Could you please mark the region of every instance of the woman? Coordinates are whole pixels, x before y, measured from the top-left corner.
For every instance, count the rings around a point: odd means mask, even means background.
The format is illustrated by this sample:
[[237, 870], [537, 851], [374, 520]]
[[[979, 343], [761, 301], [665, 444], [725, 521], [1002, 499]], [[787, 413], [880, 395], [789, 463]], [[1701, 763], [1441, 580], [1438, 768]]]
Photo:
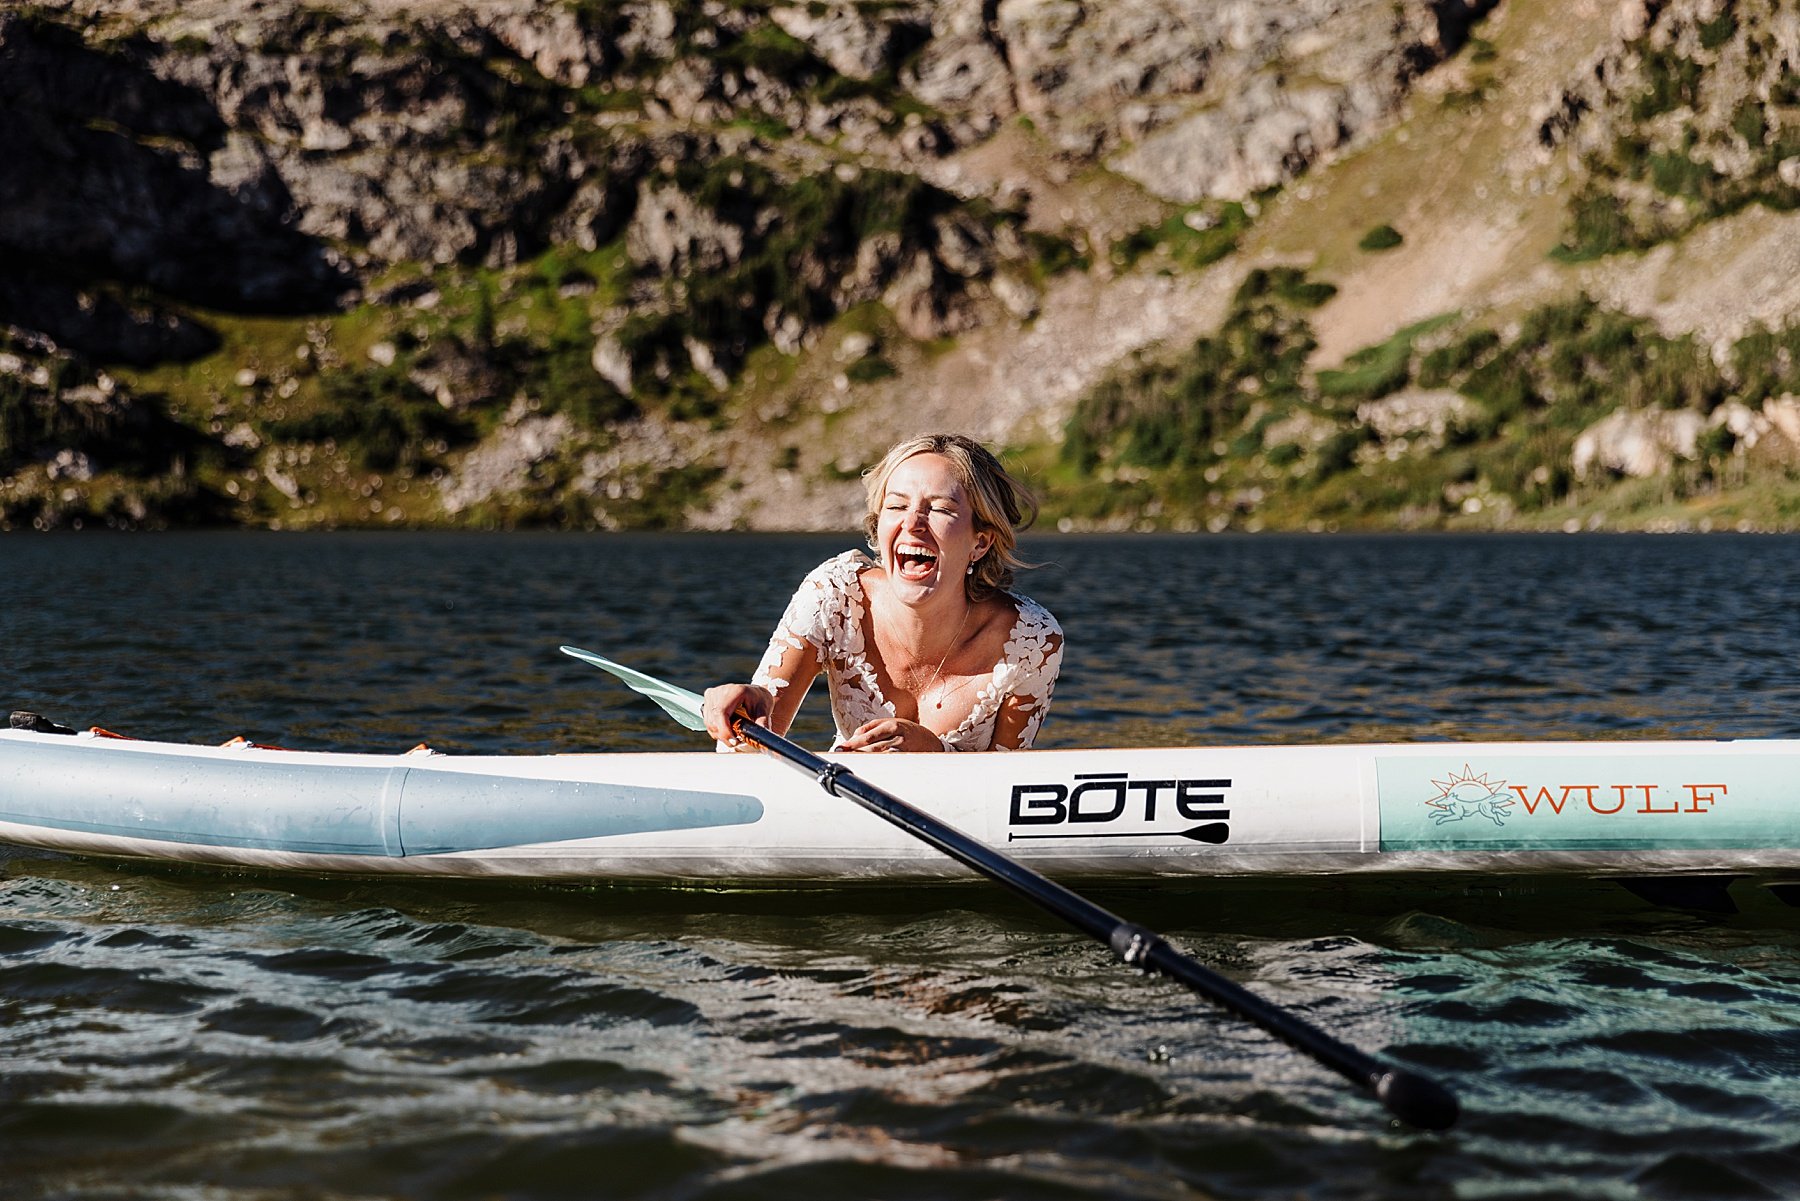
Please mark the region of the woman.
[[703, 705], [708, 731], [727, 748], [747, 749], [731, 722], [745, 717], [785, 734], [813, 680], [821, 673], [827, 676], [837, 733], [836, 750], [868, 752], [1026, 749], [1044, 721], [1061, 660], [1063, 637], [1055, 618], [1033, 601], [1006, 591], [1019, 564], [1015, 535], [1036, 513], [1031, 496], [980, 443], [960, 435], [932, 434], [899, 443], [865, 476], [868, 500], [864, 529], [877, 560], [855, 549], [829, 560], [807, 576], [790, 603], [750, 684], [724, 684], [707, 690]]

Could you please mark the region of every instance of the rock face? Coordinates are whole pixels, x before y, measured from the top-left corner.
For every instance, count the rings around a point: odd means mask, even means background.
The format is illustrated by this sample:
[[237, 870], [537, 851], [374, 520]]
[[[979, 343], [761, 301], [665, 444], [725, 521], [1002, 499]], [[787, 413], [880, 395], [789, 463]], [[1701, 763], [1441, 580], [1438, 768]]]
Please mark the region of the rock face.
[[515, 405], [497, 431], [465, 457], [458, 471], [440, 490], [441, 504], [453, 516], [489, 500], [525, 492], [531, 484], [533, 471], [554, 458], [575, 431], [565, 415], [537, 415]]
[[216, 344], [202, 327], [158, 302], [126, 294], [133, 288], [180, 302], [267, 312], [328, 308], [350, 287], [352, 278], [330, 250], [295, 224], [292, 197], [279, 176], [235, 139], [220, 108], [204, 91], [157, 71], [155, 58], [140, 46], [95, 51], [67, 28], [15, 12], [0, 14], [0, 101], [8, 115], [0, 127], [0, 249], [8, 260], [0, 272], [0, 320], [46, 333], [65, 345], [129, 363], [193, 357]]
[[1756, 202], [1786, 211], [1800, 206], [1800, 124], [1793, 115], [1793, 101], [1800, 86], [1800, 25], [1791, 6], [1766, 0], [1625, 0], [1616, 18], [1620, 38], [1548, 98], [1537, 116], [1538, 140], [1545, 156], [1561, 156], [1583, 178], [1572, 204], [1565, 250], [1580, 258], [1644, 247], [1679, 236], [1705, 221]]
[[[1169, 200], [1241, 196], [1285, 181], [1393, 110], [1413, 77], [1456, 47], [1487, 0], [1328, 0], [1188, 6], [1152, 0], [980, 0], [709, 6], [655, 2], [571, 8], [510, 0], [401, 12], [321, 3], [143, 0], [122, 10], [93, 0], [65, 0], [28, 12], [0, 13], [0, 97], [10, 116], [0, 134], [0, 251], [0, 319], [45, 331], [66, 345], [137, 362], [206, 353], [213, 341], [179, 313], [119, 299], [121, 286], [222, 310], [313, 311], [332, 308], [385, 264], [513, 263], [555, 243], [601, 246], [629, 227], [633, 256], [653, 277], [678, 278], [730, 264], [765, 233], [669, 183], [658, 166], [746, 153], [790, 183], [822, 168], [814, 151], [779, 135], [733, 136], [720, 127], [761, 122], [902, 167], [986, 137], [1013, 114], [1026, 113], [1065, 154], [1118, 169]], [[934, 338], [969, 326], [992, 271], [992, 247], [967, 245], [967, 222], [848, 259], [840, 298], [886, 296], [908, 331]], [[814, 320], [790, 306], [765, 321], [772, 337], [793, 319]], [[1011, 285], [995, 314], [1033, 310]], [[83, 37], [82, 25], [131, 37]]]
[[[52, 0], [0, 14], [0, 353], [20, 361], [9, 382], [46, 371], [4, 415], [26, 411], [0, 465], [67, 488], [101, 479], [155, 416], [157, 434], [213, 463], [254, 464], [296, 509], [379, 458], [437, 482], [430, 518], [492, 512], [535, 493], [649, 504], [661, 480], [770, 473], [853, 492], [854, 460], [806, 442], [828, 426], [875, 438], [914, 416], [905, 373], [952, 347], [1002, 355], [1068, 318], [1071, 264], [1089, 265], [1080, 320], [1103, 325], [1079, 373], [1040, 350], [1001, 410], [979, 355], [958, 385], [985, 404], [983, 436], [1052, 435], [1044, 381], [1071, 398], [1107, 359], [1202, 328], [1092, 303], [1098, 289], [1143, 285], [1141, 311], [1159, 304], [1150, 276], [1196, 275], [1278, 209], [1245, 204], [1389, 126], [1421, 79], [1456, 53], [1497, 0], [653, 0], [543, 4], [538, 0]], [[1800, 144], [1789, 125], [1800, 86], [1800, 26], [1769, 2], [1633, 1], [1621, 44], [1551, 98], [1536, 128], [1544, 153], [1602, 180], [1598, 160], [1640, 137], [1657, 161], [1606, 176], [1595, 197], [1665, 233], [1717, 203], [1800, 202]], [[1350, 461], [1352, 436], [1427, 451], [1478, 426], [1482, 406], [1453, 392], [1413, 388], [1325, 417], [1301, 414], [1262, 429], [1265, 449]], [[1692, 415], [1628, 409], [1590, 427], [1573, 450], [1578, 475], [1655, 473], [1702, 444]], [[241, 355], [160, 415], [154, 395], [89, 396], [104, 365], [199, 360], [225, 344]], [[1720, 419], [1740, 447], [1794, 424], [1793, 404], [1772, 402]], [[291, 316], [305, 343], [251, 347], [229, 323], [246, 314]], [[1062, 202], [1097, 177], [1131, 216], [1093, 223]], [[302, 480], [290, 450], [304, 443], [340, 478]], [[824, 351], [854, 329], [866, 352], [825, 364]], [[632, 520], [602, 503], [582, 520]], [[1201, 248], [1181, 259], [1167, 231]]]
[[915, 95], [956, 115], [953, 129], [962, 141], [985, 136], [1014, 111], [1027, 115], [1065, 152], [1080, 159], [1101, 160], [1167, 200], [1238, 199], [1285, 182], [1393, 112], [1417, 75], [1456, 51], [1493, 0], [1403, 0], [1306, 0], [1285, 4], [1082, 3], [1077, 0], [955, 0], [938, 6], [931, 39], [907, 80]]

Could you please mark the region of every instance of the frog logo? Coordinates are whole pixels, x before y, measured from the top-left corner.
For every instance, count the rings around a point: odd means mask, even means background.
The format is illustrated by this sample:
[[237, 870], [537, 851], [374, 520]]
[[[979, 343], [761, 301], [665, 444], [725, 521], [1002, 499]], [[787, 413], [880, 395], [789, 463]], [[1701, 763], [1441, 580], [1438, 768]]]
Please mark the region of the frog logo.
[[1446, 779], [1434, 779], [1430, 782], [1440, 790], [1437, 796], [1426, 799], [1425, 804], [1433, 810], [1431, 817], [1435, 825], [1440, 826], [1478, 816], [1486, 818], [1498, 826], [1503, 826], [1505, 817], [1511, 816], [1510, 806], [1514, 804], [1516, 798], [1506, 793], [1506, 781], [1491, 781], [1485, 773], [1477, 776], [1466, 763], [1461, 773], [1452, 772]]

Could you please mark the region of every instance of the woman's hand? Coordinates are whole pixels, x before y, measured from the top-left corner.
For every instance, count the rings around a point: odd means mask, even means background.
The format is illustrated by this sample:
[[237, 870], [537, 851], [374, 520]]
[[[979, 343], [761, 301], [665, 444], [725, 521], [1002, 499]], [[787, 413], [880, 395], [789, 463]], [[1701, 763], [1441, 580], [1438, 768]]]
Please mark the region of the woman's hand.
[[918, 751], [923, 752], [942, 751], [946, 748], [938, 735], [919, 723], [893, 717], [886, 717], [869, 721], [861, 726], [835, 748], [842, 751], [867, 752]]
[[736, 722], [747, 719], [765, 727], [769, 726], [774, 700], [769, 690], [755, 685], [732, 683], [707, 688], [702, 700], [702, 713], [708, 733], [717, 741], [738, 749], [745, 748], [745, 742], [733, 727]]

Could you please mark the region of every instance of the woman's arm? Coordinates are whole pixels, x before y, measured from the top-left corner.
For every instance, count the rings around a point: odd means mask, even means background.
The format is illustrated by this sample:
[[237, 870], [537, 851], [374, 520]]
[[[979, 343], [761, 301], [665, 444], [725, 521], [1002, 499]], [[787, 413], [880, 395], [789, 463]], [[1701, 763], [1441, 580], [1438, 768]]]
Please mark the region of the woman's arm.
[[703, 698], [702, 711], [709, 733], [720, 743], [733, 749], [750, 749], [731, 728], [740, 713], [784, 736], [790, 728], [800, 705], [819, 669], [818, 653], [808, 640], [795, 639], [782, 644], [780, 656], [767, 656], [757, 674], [758, 683], [729, 683], [708, 688]]
[[1048, 712], [1062, 658], [1063, 638], [1059, 627], [1045, 636], [1041, 655], [1032, 655], [1028, 669], [1022, 672], [1013, 690], [1002, 703], [996, 717], [992, 750], [1022, 750], [1030, 748]]

